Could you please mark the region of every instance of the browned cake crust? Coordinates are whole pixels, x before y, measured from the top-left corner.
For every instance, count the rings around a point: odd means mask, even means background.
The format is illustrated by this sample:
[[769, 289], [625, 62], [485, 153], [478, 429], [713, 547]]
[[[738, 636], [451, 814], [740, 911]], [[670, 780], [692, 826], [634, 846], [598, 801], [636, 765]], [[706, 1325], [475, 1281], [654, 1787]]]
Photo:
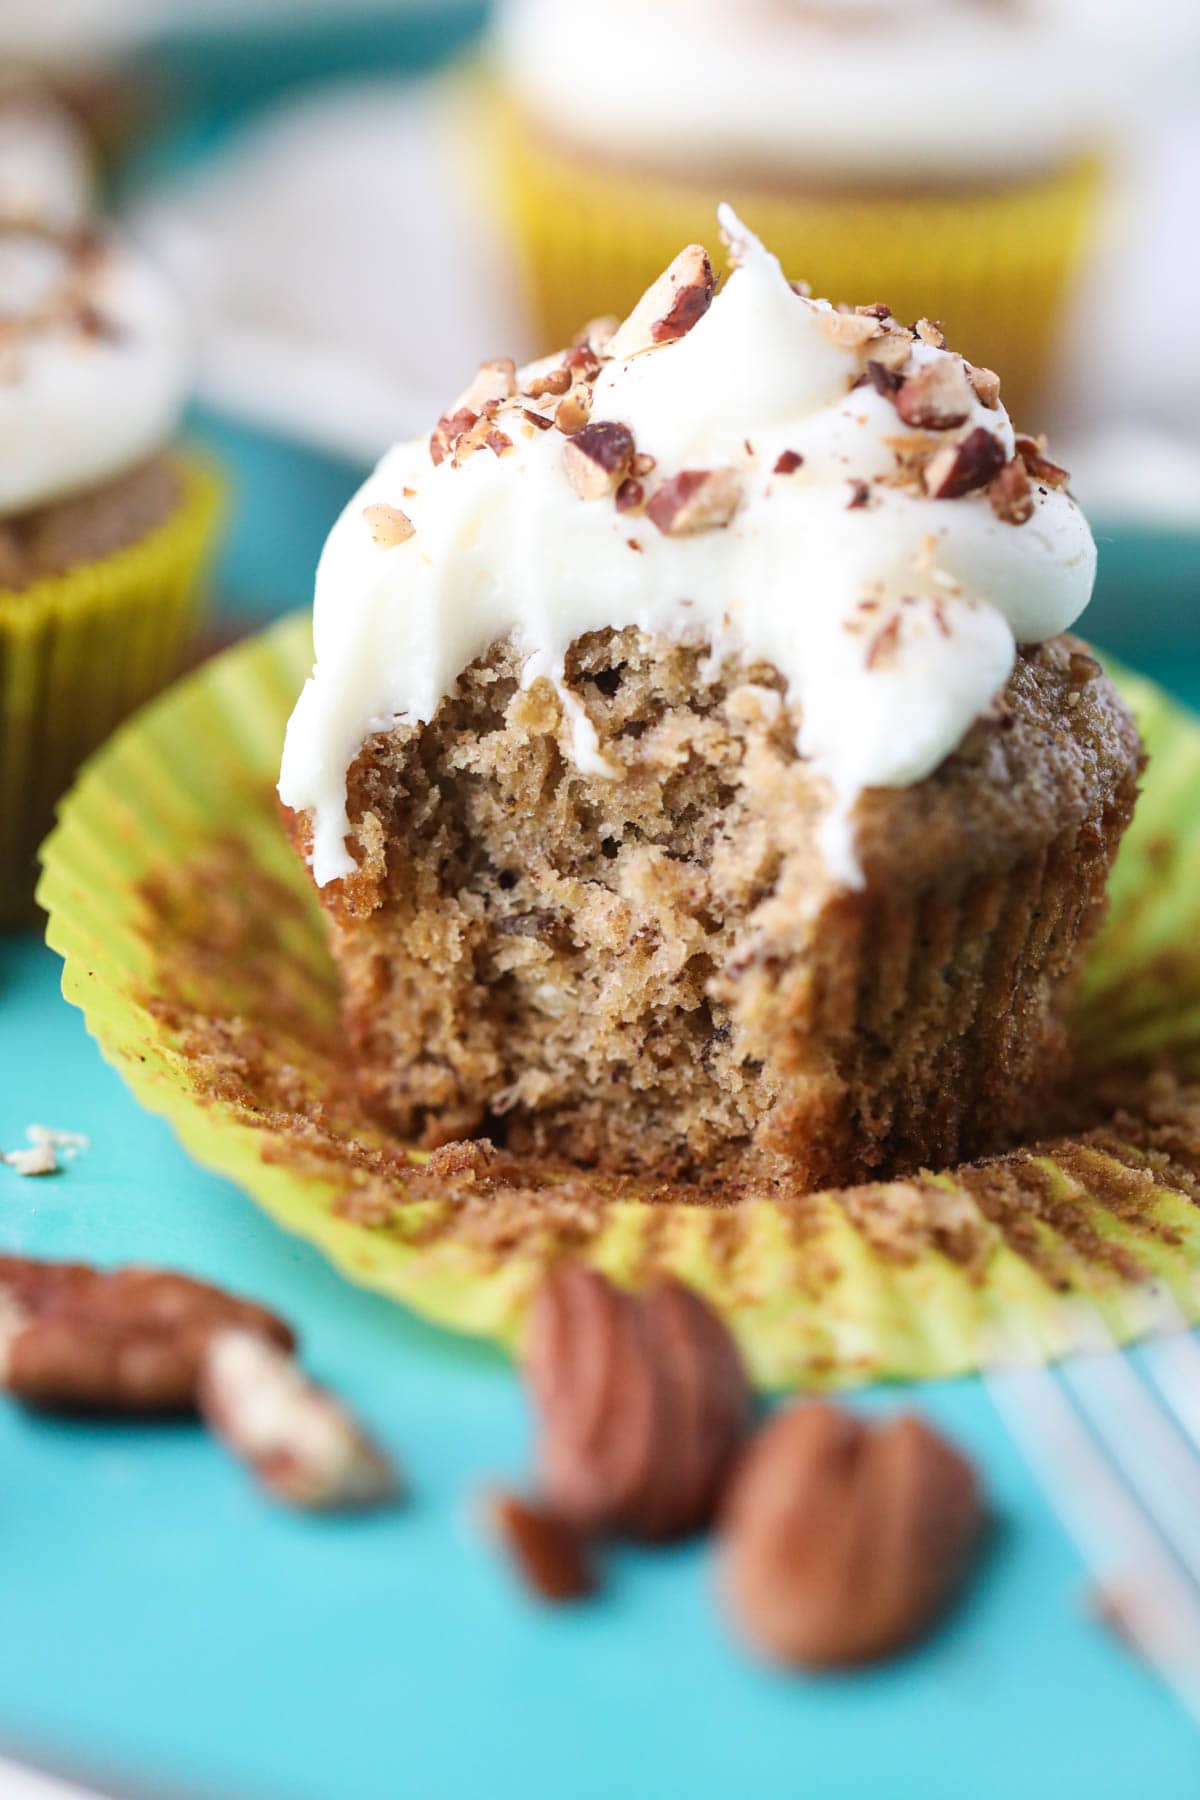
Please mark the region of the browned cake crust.
[[430, 1145], [482, 1130], [513, 1145], [619, 1169], [649, 1168], [699, 1179], [748, 1174], [816, 1187], [945, 1164], [996, 1148], [1019, 1131], [1063, 1062], [1062, 1013], [1080, 950], [1101, 920], [1107, 874], [1134, 804], [1141, 756], [1135, 727], [1111, 685], [1079, 642], [1066, 636], [1022, 653], [1004, 694], [933, 777], [907, 789], [869, 791], [856, 812], [865, 888], [850, 893], [831, 884], [815, 840], [829, 790], [796, 753], [796, 727], [770, 666], [708, 668], [705, 653], [625, 631], [593, 633], [573, 646], [566, 673], [620, 779], [579, 772], [557, 694], [545, 680], [520, 689], [518, 654], [504, 643], [466, 671], [427, 727], [396, 729], [365, 744], [348, 777], [357, 875], [322, 891], [344, 987], [346, 1021], [366, 1097], [402, 1133]]
[[178, 466], [170, 454], [159, 454], [101, 485], [0, 522], [0, 591], [21, 591], [44, 577], [61, 574], [83, 563], [95, 561], [138, 541], [163, 523], [179, 503], [182, 490]]

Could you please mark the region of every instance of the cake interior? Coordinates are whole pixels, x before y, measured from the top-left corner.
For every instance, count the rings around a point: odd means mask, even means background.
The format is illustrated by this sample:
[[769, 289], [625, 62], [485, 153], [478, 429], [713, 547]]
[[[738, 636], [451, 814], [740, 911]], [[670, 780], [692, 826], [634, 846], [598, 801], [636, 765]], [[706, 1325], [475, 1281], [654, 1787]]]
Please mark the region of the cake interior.
[[324, 892], [345, 995], [345, 1017], [366, 1100], [402, 1134], [429, 1147], [481, 1132], [512, 1147], [615, 1168], [721, 1182], [734, 1174], [815, 1187], [943, 1164], [996, 1148], [1019, 1131], [1063, 1064], [1062, 1014], [1080, 948], [1100, 920], [1107, 872], [1134, 802], [1139, 761], [1136, 734], [1112, 687], [1080, 644], [1065, 637], [1022, 655], [1006, 691], [936, 775], [910, 789], [866, 794], [857, 815], [865, 888], [851, 893], [831, 883], [816, 839], [829, 791], [797, 752], [796, 724], [770, 666], [714, 662], [705, 646], [672, 644], [628, 630], [581, 637], [567, 658], [567, 688], [586, 710], [617, 777], [581, 771], [558, 693], [544, 680], [522, 689], [518, 652], [505, 641], [467, 670], [427, 727], [401, 727], [368, 740], [349, 774], [356, 875]]

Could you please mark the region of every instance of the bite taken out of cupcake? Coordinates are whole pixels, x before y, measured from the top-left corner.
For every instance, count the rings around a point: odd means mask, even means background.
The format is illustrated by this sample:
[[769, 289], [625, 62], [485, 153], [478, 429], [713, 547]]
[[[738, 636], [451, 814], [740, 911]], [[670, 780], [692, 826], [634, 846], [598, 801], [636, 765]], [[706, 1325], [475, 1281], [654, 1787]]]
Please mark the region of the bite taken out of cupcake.
[[658, 1177], [816, 1187], [947, 1164], [997, 1148], [1027, 1129], [1065, 1064], [1064, 1012], [1136, 794], [1142, 754], [1134, 724], [1094, 658], [1066, 632], [1089, 601], [1096, 563], [1092, 536], [1043, 442], [1015, 432], [992, 372], [964, 362], [929, 321], [902, 325], [882, 304], [837, 308], [789, 282], [776, 258], [725, 209], [732, 272], [720, 288], [700, 246], [684, 249], [623, 322], [595, 321], [566, 353], [519, 371], [507, 360], [488, 362], [427, 438], [391, 450], [333, 528], [317, 574], [314, 669], [289, 724], [279, 792], [327, 913], [351, 1049], [366, 1098], [406, 1139], [429, 1146], [482, 1131], [519, 1150]]
[[28, 916], [38, 845], [51, 823], [54, 805], [82, 760], [122, 718], [174, 677], [190, 649], [218, 507], [211, 472], [174, 447], [193, 365], [190, 332], [178, 300], [161, 276], [132, 245], [98, 224], [60, 228], [41, 219], [0, 225], [0, 711], [4, 748], [0, 785], [0, 920], [17, 923]]

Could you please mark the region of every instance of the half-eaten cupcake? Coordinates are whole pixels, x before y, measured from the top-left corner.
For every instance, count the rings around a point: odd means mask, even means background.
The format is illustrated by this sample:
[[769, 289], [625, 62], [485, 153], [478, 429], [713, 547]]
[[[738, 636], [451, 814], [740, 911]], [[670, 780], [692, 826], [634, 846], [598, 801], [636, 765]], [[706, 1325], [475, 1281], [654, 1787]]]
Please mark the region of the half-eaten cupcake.
[[994, 374], [955, 355], [934, 323], [900, 324], [881, 303], [851, 309], [812, 299], [726, 208], [721, 211], [733, 271], [719, 290], [704, 249], [686, 248], [624, 322], [594, 321], [567, 353], [519, 371], [506, 359], [486, 364], [431, 434], [387, 454], [332, 531], [316, 579], [315, 668], [289, 725], [279, 792], [325, 908], [344, 989], [346, 1029], [367, 1098], [402, 1134], [427, 1146], [482, 1132], [518, 1149], [620, 1171], [816, 1187], [943, 1165], [997, 1148], [1026, 1128], [1065, 1064], [1064, 1012], [1136, 794], [1141, 757], [1135, 725], [1097, 663], [1067, 631], [1091, 597], [1093, 538], [1045, 444], [1013, 431]]

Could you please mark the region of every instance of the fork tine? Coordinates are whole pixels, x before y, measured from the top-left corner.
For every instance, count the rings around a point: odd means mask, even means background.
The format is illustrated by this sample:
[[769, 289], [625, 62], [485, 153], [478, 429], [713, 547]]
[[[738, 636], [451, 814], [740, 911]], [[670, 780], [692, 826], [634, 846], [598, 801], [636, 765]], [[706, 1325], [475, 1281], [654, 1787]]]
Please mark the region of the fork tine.
[[1200, 1461], [1124, 1355], [1109, 1350], [1065, 1359], [1060, 1375], [1084, 1410], [1093, 1431], [1193, 1579], [1200, 1583]]
[[1103, 1593], [1120, 1603], [1122, 1625], [1147, 1662], [1158, 1671], [1196, 1721], [1200, 1724], [1200, 1597], [1147, 1516], [1089, 1432], [1054, 1375], [1038, 1364], [1022, 1364], [985, 1371], [984, 1382], [1012, 1437], [1036, 1473]]

